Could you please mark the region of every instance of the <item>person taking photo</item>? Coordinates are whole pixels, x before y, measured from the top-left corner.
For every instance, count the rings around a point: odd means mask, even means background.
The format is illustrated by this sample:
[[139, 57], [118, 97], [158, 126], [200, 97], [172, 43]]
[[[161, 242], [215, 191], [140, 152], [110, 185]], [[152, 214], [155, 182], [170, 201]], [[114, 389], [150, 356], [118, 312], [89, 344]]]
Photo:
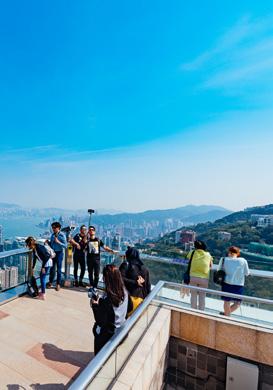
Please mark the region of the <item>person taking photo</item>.
[[87, 240], [87, 268], [88, 270], [90, 287], [97, 288], [99, 279], [100, 267], [100, 258], [101, 248], [108, 252], [113, 254], [118, 253], [104, 244], [96, 235], [96, 230], [94, 226], [89, 226]]

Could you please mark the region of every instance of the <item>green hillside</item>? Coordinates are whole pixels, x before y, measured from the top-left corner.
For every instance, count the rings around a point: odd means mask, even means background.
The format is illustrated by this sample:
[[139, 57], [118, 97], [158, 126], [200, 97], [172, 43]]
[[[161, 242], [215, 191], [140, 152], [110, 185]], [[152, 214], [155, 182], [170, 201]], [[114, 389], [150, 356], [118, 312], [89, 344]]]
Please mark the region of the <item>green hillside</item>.
[[[273, 245], [273, 226], [261, 228], [252, 223], [250, 219], [252, 214], [260, 214], [262, 215], [273, 214], [273, 204], [261, 207], [257, 207], [234, 213], [217, 220], [214, 222], [200, 223], [188, 228], [195, 231], [198, 239], [203, 240], [207, 245], [209, 250], [214, 257], [219, 257], [225, 254], [228, 247], [232, 245], [238, 246], [241, 248], [247, 248], [250, 242], [262, 242], [268, 244]], [[172, 257], [183, 256], [183, 248], [182, 244], [175, 244], [175, 232], [166, 235], [159, 240], [154, 242], [154, 247], [151, 251], [156, 252], [163, 256]], [[222, 231], [228, 232], [232, 235], [230, 241], [224, 241], [218, 238], [218, 233]]]

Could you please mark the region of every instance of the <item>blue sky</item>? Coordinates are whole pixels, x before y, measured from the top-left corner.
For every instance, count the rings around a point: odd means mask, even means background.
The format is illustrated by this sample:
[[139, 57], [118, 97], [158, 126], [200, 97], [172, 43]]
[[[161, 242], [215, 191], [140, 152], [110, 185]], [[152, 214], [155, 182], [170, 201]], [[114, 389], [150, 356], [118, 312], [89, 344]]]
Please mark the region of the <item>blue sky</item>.
[[217, 204], [236, 210], [247, 206], [272, 203], [273, 186], [269, 173], [272, 166], [273, 114], [273, 1], [241, 1], [234, 4], [229, 1], [194, 1], [190, 2], [176, 1], [56, 1], [44, 2], [30, 1], [11, 1], [2, 6], [0, 17], [0, 122], [1, 134], [0, 157], [1, 192], [0, 201], [14, 202], [31, 207], [86, 207], [134, 210], [174, 207], [186, 204]]

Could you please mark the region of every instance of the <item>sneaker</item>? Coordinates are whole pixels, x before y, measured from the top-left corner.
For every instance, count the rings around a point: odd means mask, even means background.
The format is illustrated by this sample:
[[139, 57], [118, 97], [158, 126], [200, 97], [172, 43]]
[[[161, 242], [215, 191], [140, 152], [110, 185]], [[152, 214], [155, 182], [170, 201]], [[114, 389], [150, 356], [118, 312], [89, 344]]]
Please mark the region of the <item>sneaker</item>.
[[57, 284], [56, 287], [56, 291], [59, 291], [61, 288], [60, 284]]
[[49, 281], [46, 285], [47, 288], [52, 288], [52, 283], [50, 282]]
[[36, 298], [40, 300], [45, 300], [45, 294], [43, 293], [39, 293], [38, 297]]
[[79, 287], [79, 282], [76, 280], [75, 279], [74, 285], [75, 287]]
[[80, 281], [79, 284], [80, 287], [86, 287], [86, 284], [82, 281]]

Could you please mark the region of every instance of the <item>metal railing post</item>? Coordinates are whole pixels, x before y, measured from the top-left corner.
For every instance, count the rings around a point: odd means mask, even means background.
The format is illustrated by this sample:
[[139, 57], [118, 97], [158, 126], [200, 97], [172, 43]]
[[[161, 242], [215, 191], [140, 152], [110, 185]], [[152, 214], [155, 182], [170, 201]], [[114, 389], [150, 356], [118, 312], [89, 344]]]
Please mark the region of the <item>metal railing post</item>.
[[32, 250], [28, 252], [27, 259], [27, 280], [29, 280], [31, 278], [32, 274], [32, 270], [33, 258], [33, 254]]
[[72, 252], [72, 244], [71, 246], [70, 242], [65, 250], [65, 279], [64, 284], [66, 287], [70, 287], [71, 286], [70, 269], [72, 262], [73, 253]]

